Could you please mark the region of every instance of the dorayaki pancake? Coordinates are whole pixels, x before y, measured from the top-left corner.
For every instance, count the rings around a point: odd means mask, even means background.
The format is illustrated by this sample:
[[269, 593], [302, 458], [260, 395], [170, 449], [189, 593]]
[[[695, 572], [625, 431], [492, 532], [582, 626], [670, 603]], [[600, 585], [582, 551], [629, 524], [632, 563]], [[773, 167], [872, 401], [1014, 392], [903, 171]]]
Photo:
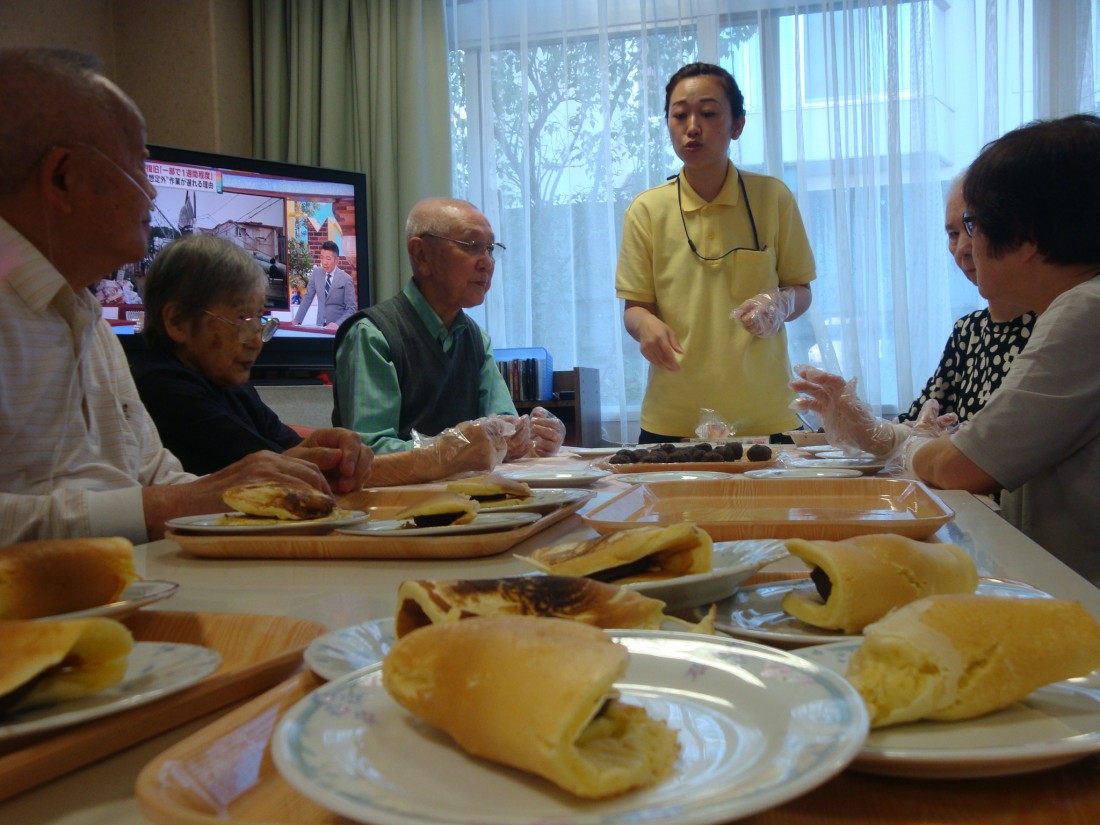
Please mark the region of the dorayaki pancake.
[[128, 656], [133, 646], [133, 640], [128, 628], [108, 617], [58, 621], [3, 621], [0, 626], [0, 708], [12, 710], [74, 699], [109, 688], [120, 682], [125, 674]]
[[810, 565], [819, 592], [793, 590], [782, 599], [782, 608], [797, 619], [815, 626], [855, 634], [893, 609], [923, 597], [949, 593], [974, 593], [978, 583], [977, 571], [973, 561], [963, 549], [955, 545], [927, 543], [892, 534], [874, 534], [854, 537], [839, 541], [810, 541], [789, 538], [785, 543], [789, 553]]
[[1046, 684], [1086, 675], [1100, 667], [1100, 623], [1077, 602], [1052, 599], [956, 594], [927, 597], [903, 606], [865, 629], [865, 640], [850, 659], [845, 677], [864, 698], [873, 728], [920, 719], [957, 720], [982, 715], [1014, 703]]
[[446, 487], [448, 492], [465, 495], [479, 502], [481, 509], [487, 509], [496, 506], [521, 503], [531, 498], [531, 488], [524, 482], [496, 474], [483, 474], [449, 481]]
[[110, 538], [60, 539], [25, 542], [0, 548], [0, 619], [29, 619], [52, 616], [96, 607], [116, 601], [127, 586], [137, 579], [131, 541], [121, 537]]
[[400, 637], [422, 626], [482, 616], [505, 615], [529, 615], [570, 619], [603, 628], [628, 628], [659, 629], [666, 620], [663, 602], [626, 588], [580, 577], [531, 575], [479, 580], [432, 581], [425, 580], [405, 581], [399, 586], [395, 622], [396, 635]]
[[574, 621], [524, 616], [497, 616], [427, 626], [398, 639], [382, 663], [383, 685], [392, 697], [407, 710], [450, 735], [460, 748], [473, 755], [539, 775], [581, 798], [606, 798], [655, 784], [671, 770], [680, 749], [676, 733], [664, 722], [650, 717], [644, 708], [621, 701], [614, 683], [626, 673], [630, 652], [597, 628]]
[[231, 508], [247, 515], [274, 518], [282, 520], [301, 520], [321, 518], [328, 515], [334, 510], [336, 503], [333, 497], [305, 485], [296, 486], [267, 482], [257, 482], [228, 489], [223, 494], [223, 501]]
[[693, 524], [687, 522], [668, 526], [650, 526], [624, 530], [594, 539], [564, 543], [536, 549], [527, 557], [520, 557], [546, 572], [558, 575], [584, 576], [618, 584], [660, 580], [711, 571], [712, 567], [713, 544], [709, 534]]
[[469, 497], [452, 493], [441, 493], [425, 499], [396, 514], [395, 519], [405, 521], [408, 527], [432, 527], [467, 524], [474, 520], [479, 510], [479, 503]]

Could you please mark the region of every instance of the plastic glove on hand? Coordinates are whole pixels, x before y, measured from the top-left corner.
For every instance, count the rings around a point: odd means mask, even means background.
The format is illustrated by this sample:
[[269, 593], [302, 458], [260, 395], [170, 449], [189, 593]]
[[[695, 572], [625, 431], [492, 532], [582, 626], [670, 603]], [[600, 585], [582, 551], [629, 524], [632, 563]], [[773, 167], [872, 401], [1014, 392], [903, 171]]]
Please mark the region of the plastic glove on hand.
[[880, 456], [891, 454], [907, 435], [908, 428], [876, 417], [868, 404], [860, 399], [856, 392], [856, 379], [845, 381], [842, 377], [805, 365], [798, 365], [794, 370], [797, 377], [789, 386], [802, 395], [789, 405], [794, 410], [812, 410], [820, 416], [830, 444], [839, 447], [850, 447]]
[[774, 292], [761, 293], [745, 301], [730, 314], [731, 319], [737, 320], [753, 335], [759, 337], [769, 337], [778, 332], [788, 317], [793, 313], [795, 306], [795, 291], [791, 289], [780, 289]]
[[549, 456], [555, 454], [563, 442], [565, 435], [565, 426], [563, 422], [543, 407], [535, 407], [531, 412], [530, 425], [532, 448], [535, 455], [541, 457]]

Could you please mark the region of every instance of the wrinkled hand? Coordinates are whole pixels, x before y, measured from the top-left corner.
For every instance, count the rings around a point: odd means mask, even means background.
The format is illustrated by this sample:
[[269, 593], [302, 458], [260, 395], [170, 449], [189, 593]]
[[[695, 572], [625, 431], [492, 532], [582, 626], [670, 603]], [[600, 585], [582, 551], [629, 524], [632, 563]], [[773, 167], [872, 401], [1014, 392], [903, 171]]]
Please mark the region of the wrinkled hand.
[[792, 409], [814, 411], [820, 416], [830, 444], [840, 447], [850, 447], [880, 456], [889, 455], [904, 441], [910, 429], [903, 425], [897, 425], [876, 417], [868, 404], [861, 400], [856, 393], [856, 379], [845, 381], [842, 377], [805, 365], [800, 365], [793, 368], [797, 378], [790, 383], [791, 388], [802, 395], [790, 404]]
[[681, 369], [677, 355], [682, 355], [684, 351], [674, 331], [663, 321], [655, 315], [649, 314], [636, 326], [636, 337], [639, 342], [641, 354], [652, 364], [663, 369], [675, 372]]
[[440, 478], [466, 471], [491, 471], [503, 460], [508, 451], [508, 438], [514, 433], [510, 423], [498, 417], [488, 417], [460, 423], [456, 427], [445, 430], [427, 449], [433, 451], [432, 460], [438, 465]]
[[532, 448], [532, 437], [530, 417], [526, 416], [499, 415], [494, 417], [512, 426], [512, 434], [507, 437], [507, 450], [504, 460], [509, 461], [525, 456]]
[[904, 447], [890, 462], [885, 469], [888, 473], [917, 477], [914, 469], [913, 458], [918, 450], [930, 442], [959, 429], [957, 414], [940, 415], [940, 406], [938, 400], [930, 399], [922, 407], [917, 418], [911, 425], [911, 434]]
[[286, 455], [312, 462], [322, 471], [335, 493], [346, 493], [361, 489], [370, 473], [374, 453], [364, 445], [360, 437], [353, 431], [342, 428], [322, 428], [313, 431], [298, 445], [286, 451]]
[[536, 407], [532, 410], [530, 419], [531, 439], [535, 456], [543, 457], [553, 455], [558, 451], [565, 437], [565, 426], [563, 422], [543, 407]]
[[795, 291], [791, 289], [780, 289], [773, 292], [760, 293], [744, 302], [730, 314], [730, 318], [740, 322], [751, 335], [768, 338], [778, 332], [786, 320], [795, 310]]

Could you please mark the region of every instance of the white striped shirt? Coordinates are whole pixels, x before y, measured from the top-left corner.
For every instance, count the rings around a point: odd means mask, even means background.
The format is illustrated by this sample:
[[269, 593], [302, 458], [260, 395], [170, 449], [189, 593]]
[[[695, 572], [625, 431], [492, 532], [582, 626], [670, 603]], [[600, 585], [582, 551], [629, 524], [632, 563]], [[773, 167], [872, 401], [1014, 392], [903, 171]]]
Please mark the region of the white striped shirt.
[[138, 395], [122, 348], [93, 296], [85, 290], [78, 295], [45, 257], [7, 222], [0, 218], [0, 430], [0, 545], [35, 538], [121, 535], [139, 543], [147, 540], [141, 491], [144, 486], [187, 482], [194, 479], [165, 448]]

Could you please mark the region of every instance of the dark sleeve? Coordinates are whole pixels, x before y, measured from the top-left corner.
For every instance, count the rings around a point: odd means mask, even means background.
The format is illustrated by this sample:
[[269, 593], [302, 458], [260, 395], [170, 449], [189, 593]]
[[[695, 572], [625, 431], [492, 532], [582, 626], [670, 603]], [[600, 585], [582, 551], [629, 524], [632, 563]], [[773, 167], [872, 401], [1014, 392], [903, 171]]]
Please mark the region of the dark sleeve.
[[940, 403], [940, 415], [958, 411], [958, 376], [970, 316], [965, 316], [956, 321], [936, 369], [919, 396], [913, 403], [908, 411], [898, 416], [900, 422], [911, 422], [916, 420], [925, 403], [933, 398]]
[[200, 376], [181, 366], [177, 369], [166, 369], [147, 373], [135, 379], [143, 402], [154, 421], [166, 447], [178, 457], [187, 471], [201, 475], [217, 471], [254, 452], [267, 449], [280, 453], [301, 442], [300, 437], [280, 421], [275, 413], [263, 403], [254, 389], [249, 386], [225, 390], [215, 387]]

